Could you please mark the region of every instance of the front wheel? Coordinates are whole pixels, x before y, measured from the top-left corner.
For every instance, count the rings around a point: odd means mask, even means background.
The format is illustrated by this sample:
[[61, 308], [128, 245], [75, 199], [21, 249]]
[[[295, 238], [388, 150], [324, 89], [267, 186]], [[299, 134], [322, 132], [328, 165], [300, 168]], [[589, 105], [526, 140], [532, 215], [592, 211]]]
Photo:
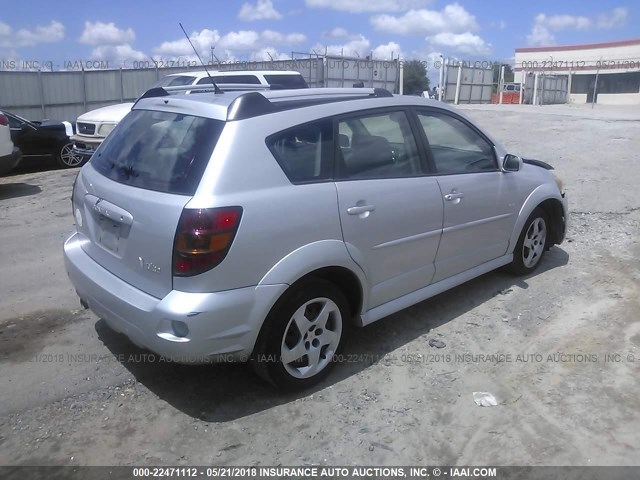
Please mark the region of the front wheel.
[[83, 157], [73, 151], [73, 143], [71, 142], [62, 145], [57, 155], [57, 160], [60, 166], [64, 168], [72, 168], [77, 167], [82, 165], [83, 161]]
[[272, 310], [266, 319], [252, 358], [252, 364], [259, 375], [276, 386], [285, 390], [300, 390], [318, 383], [327, 376], [334, 362], [334, 357], [341, 349], [349, 313], [349, 307], [343, 294], [332, 283], [322, 280], [312, 280], [296, 286], [281, 299]]
[[531, 273], [538, 267], [546, 249], [548, 234], [548, 223], [546, 214], [543, 209], [538, 207], [531, 214], [525, 223], [513, 253], [513, 261], [509, 266], [509, 270], [518, 275], [525, 275]]

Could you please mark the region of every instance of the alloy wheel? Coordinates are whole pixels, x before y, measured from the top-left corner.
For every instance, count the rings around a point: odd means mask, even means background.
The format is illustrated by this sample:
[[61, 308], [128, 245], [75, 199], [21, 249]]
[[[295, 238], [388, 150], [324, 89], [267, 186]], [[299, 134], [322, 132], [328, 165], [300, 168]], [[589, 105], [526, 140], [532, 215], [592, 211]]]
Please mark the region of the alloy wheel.
[[545, 248], [546, 240], [546, 224], [544, 219], [540, 217], [536, 217], [530, 225], [526, 233], [523, 244], [522, 253], [523, 265], [528, 268], [534, 267], [539, 261]]
[[287, 324], [281, 344], [281, 360], [287, 372], [295, 378], [303, 379], [312, 377], [325, 369], [330, 362], [338, 347], [342, 333], [342, 316], [338, 306], [332, 299], [321, 297], [308, 301], [298, 308]]
[[60, 159], [62, 164], [67, 167], [75, 167], [79, 166], [82, 162], [82, 157], [73, 151], [73, 143], [68, 143], [63, 146], [60, 152]]

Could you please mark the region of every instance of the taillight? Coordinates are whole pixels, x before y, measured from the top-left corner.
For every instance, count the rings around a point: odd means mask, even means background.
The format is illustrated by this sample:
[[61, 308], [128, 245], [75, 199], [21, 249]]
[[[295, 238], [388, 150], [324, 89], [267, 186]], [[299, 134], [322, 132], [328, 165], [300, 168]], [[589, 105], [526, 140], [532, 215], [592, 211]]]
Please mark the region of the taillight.
[[0, 113], [0, 125], [5, 126], [9, 125], [8, 124], [8, 120], [6, 116]]
[[211, 269], [222, 262], [230, 248], [238, 228], [242, 214], [242, 208], [238, 206], [231, 207], [204, 209], [189, 209], [185, 208], [182, 212], [178, 225], [174, 243], [173, 256], [173, 274], [177, 276], [191, 276], [199, 274]]

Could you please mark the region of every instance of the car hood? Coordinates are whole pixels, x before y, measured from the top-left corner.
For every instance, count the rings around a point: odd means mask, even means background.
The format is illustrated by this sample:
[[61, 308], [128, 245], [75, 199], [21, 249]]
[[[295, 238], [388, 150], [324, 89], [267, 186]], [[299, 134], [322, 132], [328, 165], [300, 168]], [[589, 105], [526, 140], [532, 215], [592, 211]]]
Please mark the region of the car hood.
[[118, 123], [126, 114], [130, 112], [134, 103], [123, 103], [121, 104], [113, 105], [93, 110], [82, 115], [77, 118], [77, 121], [81, 122], [85, 121], [98, 122], [111, 122]]

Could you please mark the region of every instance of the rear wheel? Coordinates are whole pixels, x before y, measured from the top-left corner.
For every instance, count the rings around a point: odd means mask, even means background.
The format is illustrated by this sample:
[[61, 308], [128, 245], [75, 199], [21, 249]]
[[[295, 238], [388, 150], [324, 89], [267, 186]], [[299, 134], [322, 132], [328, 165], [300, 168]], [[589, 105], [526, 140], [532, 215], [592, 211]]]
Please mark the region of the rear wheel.
[[73, 143], [72, 142], [63, 144], [57, 156], [57, 160], [60, 166], [64, 168], [72, 168], [77, 167], [82, 165], [83, 161], [83, 157], [79, 155], [73, 151]]
[[334, 362], [334, 355], [341, 349], [349, 315], [349, 306], [344, 296], [332, 283], [322, 280], [312, 280], [299, 285], [285, 295], [272, 310], [266, 320], [257, 343], [252, 360], [253, 367], [259, 375], [276, 386], [286, 390], [298, 390], [307, 388], [319, 382], [327, 376]]
[[509, 267], [512, 272], [519, 275], [525, 275], [531, 273], [538, 267], [546, 249], [548, 234], [548, 222], [546, 214], [542, 208], [538, 207], [531, 214], [525, 223], [513, 253], [513, 260]]

